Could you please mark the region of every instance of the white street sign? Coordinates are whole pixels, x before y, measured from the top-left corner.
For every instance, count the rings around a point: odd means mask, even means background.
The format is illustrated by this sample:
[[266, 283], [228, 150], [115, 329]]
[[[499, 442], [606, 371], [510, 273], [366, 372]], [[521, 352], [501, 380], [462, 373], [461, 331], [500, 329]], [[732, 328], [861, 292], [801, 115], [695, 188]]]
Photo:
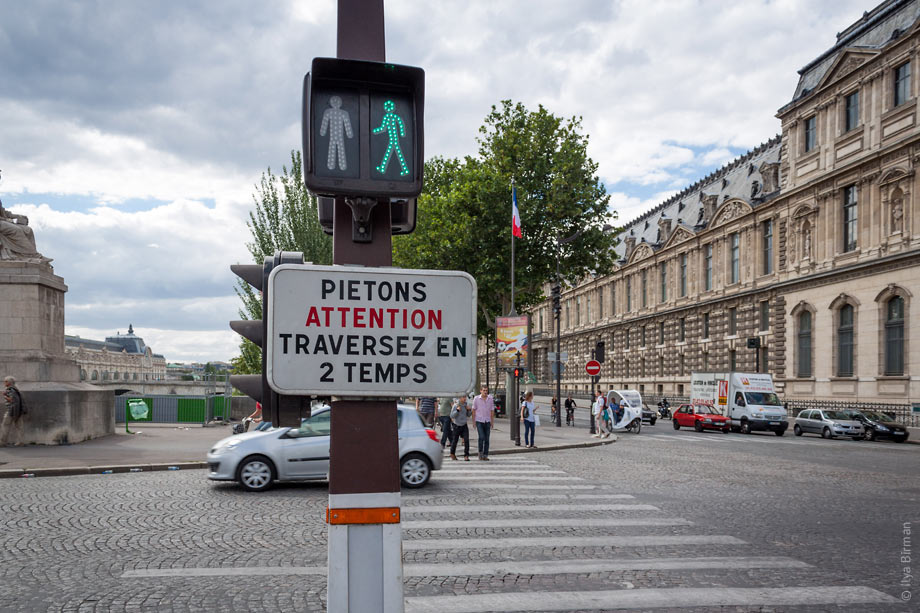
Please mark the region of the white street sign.
[[389, 397], [426, 395], [447, 396], [469, 391], [475, 385], [476, 335], [476, 282], [464, 272], [287, 264], [276, 267], [269, 276], [266, 350], [268, 383], [277, 393], [293, 395], [325, 395], [367, 397]]

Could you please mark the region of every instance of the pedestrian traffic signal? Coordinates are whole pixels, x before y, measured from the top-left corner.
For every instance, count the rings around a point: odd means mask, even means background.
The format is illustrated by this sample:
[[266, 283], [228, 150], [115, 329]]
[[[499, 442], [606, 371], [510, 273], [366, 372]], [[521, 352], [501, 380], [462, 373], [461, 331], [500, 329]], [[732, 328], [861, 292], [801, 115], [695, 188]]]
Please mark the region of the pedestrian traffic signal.
[[513, 376], [516, 380], [521, 378], [523, 369], [519, 368], [514, 368], [513, 371]]
[[305, 185], [315, 194], [324, 196], [413, 198], [421, 192], [424, 157], [423, 150], [424, 72], [421, 68], [378, 62], [315, 57], [304, 80], [302, 129]]

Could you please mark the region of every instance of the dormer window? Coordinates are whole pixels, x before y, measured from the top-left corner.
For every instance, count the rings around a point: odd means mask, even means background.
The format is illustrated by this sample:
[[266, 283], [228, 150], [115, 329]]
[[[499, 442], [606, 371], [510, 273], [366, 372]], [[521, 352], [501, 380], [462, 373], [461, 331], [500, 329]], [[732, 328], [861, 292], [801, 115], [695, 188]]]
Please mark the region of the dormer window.
[[806, 153], [812, 151], [816, 145], [816, 117], [814, 115], [804, 120], [804, 150]]
[[859, 92], [857, 91], [845, 97], [845, 131], [848, 132], [859, 126]]

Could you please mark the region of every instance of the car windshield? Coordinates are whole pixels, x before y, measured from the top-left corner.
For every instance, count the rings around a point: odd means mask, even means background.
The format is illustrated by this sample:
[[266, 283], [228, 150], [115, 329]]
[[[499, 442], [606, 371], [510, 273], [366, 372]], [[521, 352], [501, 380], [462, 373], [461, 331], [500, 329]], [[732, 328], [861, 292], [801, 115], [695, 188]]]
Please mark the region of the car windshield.
[[876, 421], [890, 421], [889, 417], [881, 413], [873, 411], [862, 411], [861, 414], [865, 417], [871, 420]]
[[824, 414], [827, 419], [846, 420], [852, 420], [853, 418], [849, 412], [845, 411], [824, 411]]
[[695, 413], [703, 415], [720, 415], [721, 413], [715, 408], [703, 405], [696, 405], [695, 408]]
[[776, 394], [771, 392], [746, 392], [746, 396], [748, 404], [760, 405], [781, 406], [781, 402]]

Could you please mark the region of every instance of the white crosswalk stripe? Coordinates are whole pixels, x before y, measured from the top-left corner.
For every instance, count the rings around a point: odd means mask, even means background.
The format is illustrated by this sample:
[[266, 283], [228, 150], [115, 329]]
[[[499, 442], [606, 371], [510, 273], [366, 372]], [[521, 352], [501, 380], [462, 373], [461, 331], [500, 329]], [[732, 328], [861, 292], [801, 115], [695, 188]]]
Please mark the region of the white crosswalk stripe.
[[[736, 571], [763, 569], [790, 570], [788, 586], [736, 588], [719, 586], [558, 591], [534, 589], [498, 593], [407, 596], [405, 612], [465, 613], [637, 609], [699, 607], [780, 608], [796, 606], [825, 606], [858, 609], [860, 605], [898, 603], [897, 599], [867, 586], [802, 586], [795, 584], [796, 572], [812, 566], [790, 557], [745, 555], [748, 542], [727, 534], [685, 533], [700, 528], [684, 518], [662, 516], [660, 507], [641, 502], [641, 496], [615, 491], [612, 485], [586, 482], [544, 464], [516, 465], [448, 464], [432, 481], [442, 487], [436, 492], [403, 494], [402, 523], [406, 556], [431, 556], [425, 552], [489, 550], [487, 561], [406, 562], [403, 569], [406, 577], [434, 577], [577, 574], [582, 575], [641, 570], [679, 573], [691, 569]], [[646, 437], [655, 441], [691, 445], [733, 443], [732, 437], [716, 433], [711, 436], [688, 433], [684, 435], [653, 434]], [[672, 557], [655, 557], [655, 548], [698, 548], [725, 548], [727, 555]], [[596, 548], [644, 549], [642, 556], [598, 556]], [[555, 556], [561, 548], [587, 549], [587, 557]], [[458, 528], [475, 530], [475, 536], [451, 536], [450, 530], [456, 535]], [[546, 537], [546, 529], [566, 528], [565, 533]], [[499, 531], [517, 528], [525, 530], [520, 537]], [[769, 444], [796, 442], [762, 437]], [[663, 535], [660, 528], [678, 528]], [[530, 551], [522, 560], [521, 551]]]

